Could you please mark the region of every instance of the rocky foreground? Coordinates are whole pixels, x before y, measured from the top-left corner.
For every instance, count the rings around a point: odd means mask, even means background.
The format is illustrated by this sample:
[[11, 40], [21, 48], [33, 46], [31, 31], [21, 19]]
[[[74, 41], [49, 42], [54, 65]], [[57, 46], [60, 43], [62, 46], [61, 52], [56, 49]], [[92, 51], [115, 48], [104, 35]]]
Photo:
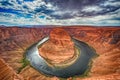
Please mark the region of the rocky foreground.
[[[50, 31], [54, 28], [19, 28], [15, 27], [7, 28], [1, 26], [0, 29], [0, 79], [3, 80], [59, 80], [59, 78], [55, 77], [49, 77], [42, 74], [37, 71], [30, 66], [29, 65], [24, 67], [20, 70], [19, 69], [23, 66], [22, 61], [22, 60], [24, 57], [25, 52], [28, 47], [40, 40], [44, 37], [49, 35]], [[103, 27], [99, 28], [93, 27], [79, 27], [72, 26], [70, 27], [63, 27], [69, 34], [71, 36], [87, 43], [95, 49], [97, 54], [99, 54], [99, 56], [93, 60], [92, 68], [91, 69], [89, 73], [89, 76], [87, 77], [81, 78], [83, 77], [76, 77], [76, 80], [119, 80], [120, 78], [120, 36], [120, 28], [107, 28]], [[70, 80], [72, 80], [72, 78], [67, 79]], [[2, 67], [5, 66], [7, 67]]]

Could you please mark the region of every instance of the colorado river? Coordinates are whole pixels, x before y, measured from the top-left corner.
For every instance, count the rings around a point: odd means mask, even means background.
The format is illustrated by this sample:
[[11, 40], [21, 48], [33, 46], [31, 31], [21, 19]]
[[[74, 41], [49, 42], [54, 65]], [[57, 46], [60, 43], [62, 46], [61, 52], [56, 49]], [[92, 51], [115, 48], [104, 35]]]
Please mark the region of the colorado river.
[[36, 44], [32, 46], [27, 50], [26, 55], [27, 60], [29, 60], [31, 65], [32, 66], [37, 70], [40, 72], [44, 73], [45, 74], [54, 76], [61, 77], [65, 78], [77, 75], [81, 75], [88, 69], [89, 65], [88, 65], [92, 57], [96, 54], [94, 50], [89, 46], [85, 43], [76, 39], [72, 38], [72, 39], [74, 43], [78, 48], [80, 51], [80, 55], [76, 61], [71, 65], [64, 68], [55, 68], [48, 66], [46, 62], [39, 54], [38, 50], [38, 46], [42, 45], [42, 44], [48, 40], [49, 40], [49, 37], [45, 37], [47, 38], [44, 38], [41, 40]]

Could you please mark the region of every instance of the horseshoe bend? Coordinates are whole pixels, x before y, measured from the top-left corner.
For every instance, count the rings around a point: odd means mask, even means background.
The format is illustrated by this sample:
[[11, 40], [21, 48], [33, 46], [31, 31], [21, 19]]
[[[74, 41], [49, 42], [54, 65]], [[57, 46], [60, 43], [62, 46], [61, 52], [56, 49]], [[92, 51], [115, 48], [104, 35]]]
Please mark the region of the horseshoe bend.
[[70, 36], [64, 29], [60, 28], [57, 28], [53, 29], [50, 33], [50, 39], [44, 44], [39, 48], [40, 55], [44, 58], [48, 60], [49, 60], [50, 63], [57, 66], [57, 65], [62, 66], [62, 64], [66, 65], [68, 63], [66, 62], [71, 62], [73, 60], [77, 57], [77, 55], [75, 51], [75, 46]]
[[[76, 39], [70, 37], [70, 36], [64, 29], [60, 28], [55, 28], [51, 30], [50, 35], [49, 37], [44, 38], [41, 40], [35, 45], [29, 48], [26, 54], [26, 58], [30, 61], [31, 65], [32, 66], [40, 72], [44, 73], [45, 74], [59, 77], [66, 78], [75, 76], [79, 75], [83, 75], [87, 70], [89, 67], [89, 63], [90, 63], [93, 56], [95, 56], [95, 51], [91, 50], [93, 49], [85, 43]], [[76, 66], [79, 65], [78, 67]], [[36, 52], [37, 51], [39, 52]]]
[[[74, 26], [58, 28], [51, 27], [43, 28], [29, 28], [9, 27], [5, 27], [1, 26], [0, 29], [0, 71], [1, 69], [0, 75], [0, 79], [3, 80], [11, 80], [15, 79], [24, 80], [24, 79], [29, 80], [60, 80], [61, 78], [71, 80], [93, 80], [102, 79], [119, 80], [120, 78], [119, 76], [120, 74], [119, 66], [120, 64], [119, 60], [120, 56], [120, 46], [120, 42], [119, 38], [120, 34], [120, 27], [116, 28], [112, 27], [109, 28], [105, 27], [98, 28], [94, 27], [81, 27], [83, 26], [76, 27]], [[100, 55], [95, 58], [94, 59], [95, 54]]]

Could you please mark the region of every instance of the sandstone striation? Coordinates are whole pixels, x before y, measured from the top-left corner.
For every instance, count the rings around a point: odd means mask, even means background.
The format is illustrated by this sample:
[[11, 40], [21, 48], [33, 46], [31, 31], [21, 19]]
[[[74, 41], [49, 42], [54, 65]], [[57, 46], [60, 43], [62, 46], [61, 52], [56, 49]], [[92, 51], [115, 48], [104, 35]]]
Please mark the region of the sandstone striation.
[[[79, 27], [72, 26], [70, 27], [63, 27], [71, 36], [87, 43], [95, 49], [97, 54], [99, 54], [99, 56], [95, 59], [93, 60], [93, 64], [91, 69], [89, 73], [89, 77], [84, 78], [78, 77], [77, 76], [76, 80], [108, 80], [119, 80], [120, 78], [120, 37], [120, 28], [109, 28], [103, 27], [99, 28], [93, 27], [85, 27], [77, 26]], [[0, 27], [0, 68], [0, 80], [14, 80], [12, 75], [14, 75], [14, 73], [17, 73], [19, 68], [23, 65], [19, 62], [23, 59], [23, 55], [28, 47], [42, 39], [44, 37], [48, 35], [52, 28], [20, 28], [14, 27], [8, 28], [10, 27], [4, 28], [6, 27]], [[18, 75], [22, 76], [24, 79], [21, 80], [59, 80], [58, 78], [54, 77], [55, 78], [46, 77], [46, 76], [41, 74], [36, 70], [29, 66], [30, 67], [25, 67]], [[7, 68], [6, 66], [7, 63]], [[17, 79], [20, 80], [22, 79]], [[2, 57], [2, 61], [1, 59]], [[7, 75], [9, 76], [6, 76]], [[4, 77], [5, 76], [7, 77]]]
[[44, 44], [39, 48], [39, 52], [42, 57], [49, 61], [49, 63], [54, 64], [52, 65], [57, 64], [61, 64], [67, 62], [68, 62], [68, 61], [73, 59], [75, 55], [74, 43], [72, 41], [70, 36], [64, 29], [60, 28], [57, 28], [53, 29], [50, 33], [50, 39]]
[[19, 68], [22, 66], [21, 61], [23, 58], [23, 56], [27, 48], [42, 38], [48, 34], [50, 30], [48, 27], [48, 29], [42, 28], [36, 29], [38, 28], [23, 28], [15, 27], [9, 28], [11, 27], [4, 28], [6, 27], [0, 27], [0, 56], [4, 59], [6, 63], [8, 63], [10, 67], [12, 67], [15, 71], [16, 72], [18, 73], [19, 72]]
[[23, 79], [20, 75], [16, 74], [14, 70], [5, 63], [3, 59], [2, 60], [0, 56], [0, 80], [23, 80]]

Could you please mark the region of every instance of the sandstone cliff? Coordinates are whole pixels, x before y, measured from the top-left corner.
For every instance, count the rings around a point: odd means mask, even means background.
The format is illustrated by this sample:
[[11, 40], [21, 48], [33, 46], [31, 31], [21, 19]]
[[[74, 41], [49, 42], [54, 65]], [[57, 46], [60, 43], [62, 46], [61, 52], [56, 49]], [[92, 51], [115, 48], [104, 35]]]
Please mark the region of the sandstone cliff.
[[50, 39], [39, 48], [39, 52], [42, 57], [50, 61], [48, 62], [54, 65], [57, 64], [55, 65], [59, 64], [59, 65], [66, 62], [66, 61], [70, 60], [75, 56], [74, 43], [72, 41], [70, 36], [64, 29], [60, 28], [54, 28], [50, 33]]
[[0, 58], [0, 80], [23, 80], [23, 77], [20, 76], [16, 74], [14, 70], [10, 67], [9, 68], [8, 64], [5, 63], [3, 59]]
[[[89, 73], [89, 77], [83, 78], [76, 78], [79, 80], [89, 80], [104, 79], [113, 80], [120, 79], [119, 74], [120, 76], [120, 28], [108, 28], [100, 27], [102, 28], [90, 27], [77, 27], [74, 26], [70, 27], [63, 27], [71, 36], [87, 43], [95, 49], [97, 54], [100, 56], [93, 60], [93, 64], [91, 69]], [[13, 69], [12, 72], [16, 71], [15, 72], [17, 73], [19, 69], [22, 65], [21, 61], [23, 58], [23, 56], [27, 48], [49, 34], [52, 28], [22, 28], [12, 27], [10, 28], [0, 27], [0, 55], [1, 57], [8, 66], [9, 67]], [[59, 78], [53, 77], [54, 78], [47, 77], [43, 75], [29, 66], [26, 66], [18, 75], [20, 76], [27, 80], [40, 80], [38, 79], [45, 80], [57, 80]], [[3, 69], [3, 73], [1, 74], [0, 79], [4, 79], [5, 74], [8, 75], [7, 71], [2, 68], [1, 69]], [[2, 67], [3, 63], [1, 61], [0, 66], [0, 67]], [[7, 77], [5, 80], [9, 80]]]

